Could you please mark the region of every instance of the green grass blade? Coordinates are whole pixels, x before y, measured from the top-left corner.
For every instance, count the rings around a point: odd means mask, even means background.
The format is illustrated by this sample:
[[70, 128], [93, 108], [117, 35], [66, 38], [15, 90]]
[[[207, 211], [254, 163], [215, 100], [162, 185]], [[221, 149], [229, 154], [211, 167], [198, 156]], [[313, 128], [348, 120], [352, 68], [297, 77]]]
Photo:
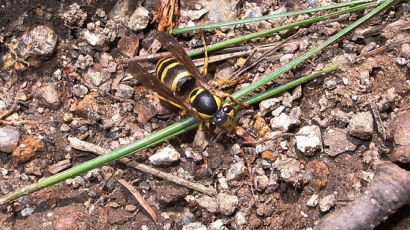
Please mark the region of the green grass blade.
[[174, 35], [192, 32], [202, 29], [203, 30], [207, 30], [227, 26], [231, 26], [239, 24], [242, 24], [266, 20], [282, 17], [286, 17], [301, 14], [311, 13], [325, 10], [329, 10], [349, 6], [366, 3], [370, 2], [374, 2], [374, 0], [358, 0], [354, 1], [346, 2], [319, 7], [311, 8], [295, 11], [281, 13], [262, 16], [261, 17], [247, 18], [237, 20], [227, 21], [196, 26], [179, 28], [173, 29], [172, 34]]
[[[310, 24], [328, 19], [334, 17], [345, 14], [363, 10], [371, 6], [373, 6], [377, 3], [369, 3], [342, 10], [321, 16], [316, 17], [305, 20], [298, 22], [289, 24], [274, 28], [238, 37], [225, 41], [213, 44], [208, 46], [207, 49], [209, 52], [247, 41], [252, 39], [261, 37], [266, 36], [271, 34], [301, 26], [305, 26]], [[204, 53], [204, 48], [200, 48], [192, 51], [188, 52], [188, 55], [192, 57], [193, 56], [199, 55]]]

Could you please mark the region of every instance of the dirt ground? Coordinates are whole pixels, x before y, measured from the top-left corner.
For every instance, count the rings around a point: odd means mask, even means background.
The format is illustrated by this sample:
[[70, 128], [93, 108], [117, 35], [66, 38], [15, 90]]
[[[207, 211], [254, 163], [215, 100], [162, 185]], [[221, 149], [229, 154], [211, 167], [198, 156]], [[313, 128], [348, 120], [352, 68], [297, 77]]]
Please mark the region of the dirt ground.
[[[394, 162], [408, 170], [408, 152], [401, 156], [392, 154], [397, 147], [410, 145], [409, 128], [396, 128], [403, 124], [410, 124], [410, 42], [409, 4], [405, 2], [379, 15], [262, 89], [267, 89], [316, 72], [334, 64], [341, 64], [337, 71], [284, 93], [251, 106], [252, 114], [241, 117], [237, 128], [224, 137], [216, 139], [195, 130], [131, 155], [130, 159], [217, 190], [218, 195], [209, 196], [115, 162], [46, 188], [0, 207], [0, 229], [313, 229], [320, 218], [346, 205], [366, 190], [374, 175], [377, 162], [385, 160]], [[0, 196], [4, 195], [38, 180], [94, 158], [96, 154], [76, 149], [68, 139], [72, 137], [112, 150], [142, 138], [181, 119], [176, 110], [163, 103], [129, 74], [123, 60], [157, 51], [159, 47], [149, 34], [158, 24], [149, 24], [155, 15], [154, 1], [77, 1], [17, 0], [0, 2], [0, 154]], [[247, 42], [255, 47], [276, 43], [304, 30], [303, 36], [290, 39], [273, 54], [250, 69], [240, 82], [222, 90], [232, 93], [267, 74], [319, 44], [364, 14], [360, 12], [343, 16], [328, 23], [285, 31]], [[218, 18], [229, 19], [260, 16], [271, 13], [298, 10], [332, 1], [246, 1], [224, 0], [219, 2], [226, 7], [219, 11], [203, 1], [182, 1], [176, 27], [206, 23]], [[323, 14], [313, 13], [212, 30], [204, 33], [208, 45], [239, 36]], [[210, 63], [208, 79], [211, 84], [230, 75], [244, 65], [247, 56]], [[407, 204], [375, 229], [410, 229], [410, 209]], [[123, 179], [137, 189], [157, 215], [157, 222], [153, 220], [119, 179]], [[174, 37], [185, 47], [194, 48], [203, 46], [198, 32]], [[282, 133], [290, 133], [274, 140], [259, 141]], [[170, 159], [154, 158], [166, 150]], [[155, 61], [141, 64], [154, 70]], [[252, 172], [251, 177], [242, 154], [246, 157]], [[255, 60], [264, 51], [258, 51], [250, 61]]]

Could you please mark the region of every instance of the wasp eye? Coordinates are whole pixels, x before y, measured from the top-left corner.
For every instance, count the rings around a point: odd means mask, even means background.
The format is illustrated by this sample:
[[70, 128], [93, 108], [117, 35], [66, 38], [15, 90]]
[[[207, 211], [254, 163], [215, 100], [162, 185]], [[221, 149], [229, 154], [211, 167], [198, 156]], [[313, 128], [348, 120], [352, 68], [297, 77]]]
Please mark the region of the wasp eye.
[[223, 112], [226, 113], [227, 113], [231, 112], [233, 108], [231, 106], [227, 106], [223, 108]]

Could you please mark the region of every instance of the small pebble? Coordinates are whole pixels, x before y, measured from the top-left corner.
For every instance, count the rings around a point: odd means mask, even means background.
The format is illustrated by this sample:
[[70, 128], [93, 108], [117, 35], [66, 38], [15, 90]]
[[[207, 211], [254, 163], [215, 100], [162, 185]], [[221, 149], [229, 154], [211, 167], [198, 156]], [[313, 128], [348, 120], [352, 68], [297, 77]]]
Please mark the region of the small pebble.
[[142, 30], [146, 28], [149, 22], [149, 12], [146, 8], [142, 7], [137, 7], [131, 17], [130, 17], [126, 26], [130, 29], [134, 31], [138, 31]]
[[191, 223], [182, 227], [182, 230], [207, 230], [207, 227], [201, 223], [197, 222], [193, 222], [195, 223]]
[[300, 107], [294, 107], [291, 111], [289, 115], [282, 113], [277, 117], [272, 118], [270, 121], [270, 125], [273, 130], [278, 129], [283, 130], [281, 131], [286, 132], [291, 128], [300, 124], [302, 122], [298, 119], [300, 119], [301, 111]]
[[322, 212], [326, 212], [330, 210], [335, 204], [336, 198], [334, 194], [333, 194], [323, 197], [319, 202], [319, 207], [321, 211]]
[[224, 193], [219, 193], [217, 196], [217, 200], [219, 207], [219, 212], [223, 214], [224, 215], [230, 215], [234, 212], [238, 205], [239, 201], [237, 196], [231, 195]]
[[85, 86], [81, 84], [76, 84], [75, 86], [74, 84], [72, 91], [75, 96], [83, 98], [88, 92], [88, 88]]
[[0, 128], [0, 151], [6, 152], [8, 153], [12, 153], [17, 146], [20, 138], [20, 134], [19, 129], [12, 126], [5, 126]]
[[199, 206], [203, 207], [204, 208], [208, 211], [212, 213], [217, 213], [219, 210], [218, 203], [216, 199], [215, 198], [204, 195], [196, 200]]
[[159, 150], [153, 155], [149, 157], [149, 160], [151, 164], [156, 165], [167, 165], [177, 161], [180, 159], [180, 155], [178, 151], [176, 151], [174, 147], [170, 145], [167, 145], [167, 146]]
[[356, 137], [367, 140], [371, 138], [372, 136], [374, 127], [373, 126], [374, 121], [371, 112], [367, 111], [369, 112], [364, 112], [353, 115], [349, 122], [348, 129], [349, 134], [355, 137]]
[[27, 33], [22, 36], [19, 40], [17, 49], [16, 51], [19, 56], [25, 59], [32, 57], [34, 58], [40, 56], [47, 56], [53, 53], [56, 47], [57, 42], [58, 38], [57, 34], [52, 30], [45, 26], [42, 25], [35, 27]]
[[331, 127], [329, 127], [324, 133], [323, 137], [325, 146], [329, 146], [329, 148], [325, 148], [324, 150], [328, 155], [333, 157], [339, 155], [337, 154], [343, 153], [349, 151], [353, 151], [356, 149], [356, 145], [355, 145], [346, 138], [347, 131], [346, 129], [342, 129]]
[[320, 129], [317, 125], [314, 125], [310, 126], [306, 126], [300, 129], [298, 133], [297, 132], [296, 141], [297, 149], [299, 150], [307, 156], [312, 156], [316, 153], [315, 152], [322, 149], [321, 134]]
[[316, 207], [317, 203], [318, 205], [319, 199], [319, 195], [317, 194], [313, 194], [309, 199], [306, 204], [307, 206], [312, 207]]
[[25, 217], [29, 216], [34, 213], [35, 209], [34, 211], [34, 208], [30, 207], [27, 207], [22, 210], [21, 209], [21, 214], [24, 218]]
[[241, 178], [246, 175], [247, 175], [247, 170], [245, 166], [242, 162], [238, 162], [233, 164], [232, 164], [228, 170], [227, 170], [226, 174], [226, 178], [228, 181], [231, 180], [237, 180]]

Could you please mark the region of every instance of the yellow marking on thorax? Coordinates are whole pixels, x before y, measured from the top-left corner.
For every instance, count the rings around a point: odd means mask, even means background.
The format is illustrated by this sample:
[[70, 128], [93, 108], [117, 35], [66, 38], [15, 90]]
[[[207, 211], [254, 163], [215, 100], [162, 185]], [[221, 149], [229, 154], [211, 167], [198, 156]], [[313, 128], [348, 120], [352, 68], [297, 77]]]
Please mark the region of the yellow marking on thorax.
[[202, 119], [207, 120], [213, 117], [212, 115], [208, 115], [200, 112], [197, 112], [198, 116]]
[[172, 87], [171, 85], [173, 91], [176, 92], [177, 88], [178, 81], [182, 78], [188, 76], [192, 75], [189, 73], [191, 72], [185, 71], [184, 72], [178, 73], [176, 77], [174, 79], [172, 83]]
[[161, 74], [161, 82], [165, 83], [164, 82], [164, 79], [166, 75], [168, 70], [180, 64], [179, 62], [175, 62], [171, 64], [170, 64], [167, 66], [166, 66], [164, 70]]
[[[194, 88], [196, 89], [192, 90], [189, 96], [189, 102], [192, 104], [198, 94], [200, 94], [203, 90], [204, 92], [204, 89], [200, 87], [197, 87], [199, 88]], [[193, 91], [194, 92], [196, 91], [195, 95], [192, 95]]]

